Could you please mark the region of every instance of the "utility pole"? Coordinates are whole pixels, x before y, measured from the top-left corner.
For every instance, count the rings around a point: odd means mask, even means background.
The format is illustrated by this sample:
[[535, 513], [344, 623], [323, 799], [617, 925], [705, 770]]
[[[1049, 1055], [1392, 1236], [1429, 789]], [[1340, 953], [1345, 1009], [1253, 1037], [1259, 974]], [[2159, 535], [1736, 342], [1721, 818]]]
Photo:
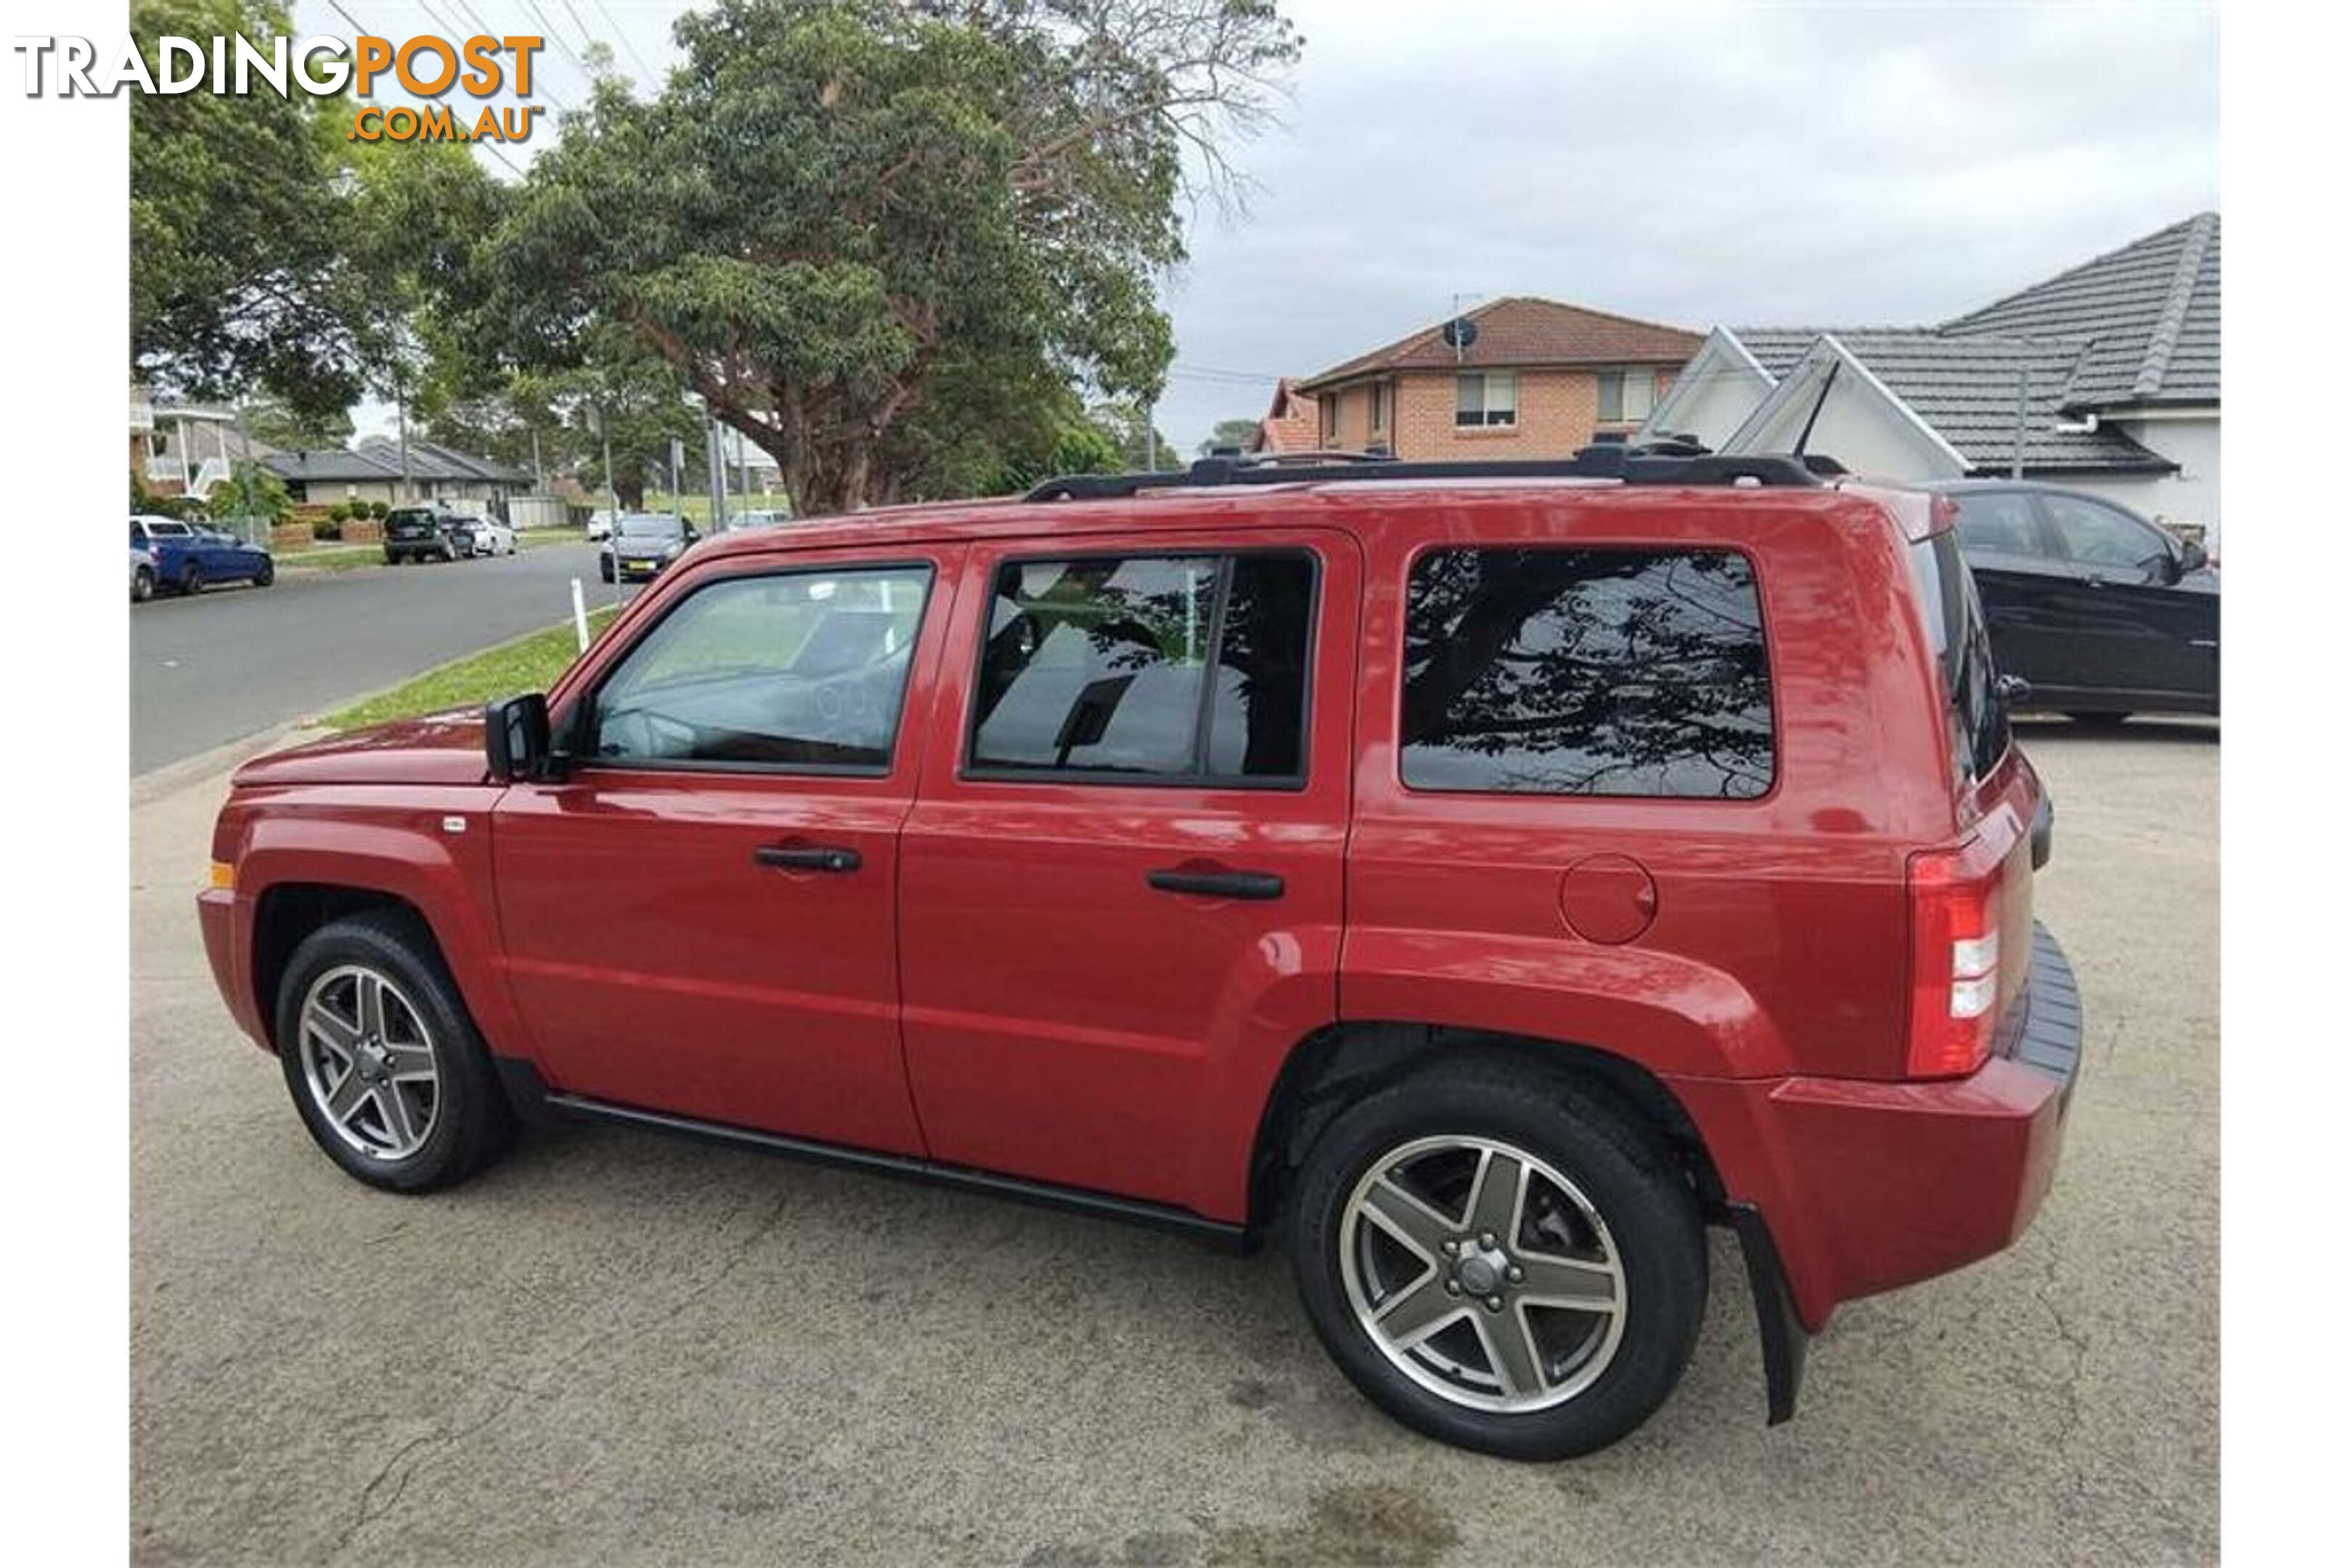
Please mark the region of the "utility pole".
[[2013, 448], [2010, 478], [2021, 480], [2023, 473], [2028, 407], [2029, 364], [2021, 364], [2018, 374]]
[[710, 531], [714, 534], [724, 531], [726, 525], [725, 510], [725, 485], [717, 423], [705, 404], [705, 450], [707, 487], [711, 506]]
[[604, 473], [607, 496], [607, 508], [613, 521], [618, 517], [617, 493], [614, 483], [613, 466], [608, 426], [600, 403], [596, 407], [597, 428], [602, 445]]
[[1146, 407], [1146, 471], [1157, 473], [1158, 469], [1158, 460], [1155, 403]]
[[530, 432], [534, 475], [534, 493], [544, 493], [546, 487], [539, 432], [534, 423]]
[[415, 500], [415, 495], [405, 421], [405, 389], [404, 384], [398, 390], [397, 417], [403, 491], [403, 500]]

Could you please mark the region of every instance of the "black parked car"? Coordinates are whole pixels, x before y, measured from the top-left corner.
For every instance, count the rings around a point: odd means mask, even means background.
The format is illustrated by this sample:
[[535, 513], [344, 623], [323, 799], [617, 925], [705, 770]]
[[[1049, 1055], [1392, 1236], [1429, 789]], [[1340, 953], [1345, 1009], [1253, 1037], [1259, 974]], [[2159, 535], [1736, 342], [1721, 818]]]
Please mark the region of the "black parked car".
[[383, 539], [384, 559], [390, 565], [406, 561], [451, 561], [472, 552], [470, 541], [460, 536], [458, 515], [435, 504], [394, 508], [386, 514]]
[[2061, 710], [2084, 722], [2117, 723], [2132, 712], [2219, 713], [2220, 583], [2202, 546], [2182, 541], [2118, 504], [2087, 493], [2030, 482], [1964, 479], [1932, 487], [1958, 504], [1959, 538], [1987, 613], [1994, 657], [2001, 672], [2031, 683], [2020, 707]]

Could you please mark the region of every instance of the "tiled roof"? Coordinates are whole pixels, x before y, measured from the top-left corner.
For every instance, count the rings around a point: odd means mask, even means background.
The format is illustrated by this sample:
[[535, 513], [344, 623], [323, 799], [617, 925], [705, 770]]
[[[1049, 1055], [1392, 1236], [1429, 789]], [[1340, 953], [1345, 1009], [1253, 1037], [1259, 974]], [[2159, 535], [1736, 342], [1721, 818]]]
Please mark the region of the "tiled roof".
[[284, 479], [305, 482], [379, 482], [400, 478], [396, 461], [389, 466], [380, 463], [370, 454], [339, 448], [302, 451], [281, 451], [266, 458], [263, 465]]
[[[384, 437], [369, 437], [356, 448], [275, 453], [265, 459], [266, 466], [284, 479], [307, 482], [347, 483], [399, 480], [404, 473], [398, 443]], [[509, 485], [529, 485], [530, 477], [488, 458], [476, 457], [431, 442], [413, 440], [408, 445], [408, 470], [416, 479], [486, 481]]]
[[2207, 404], [2220, 399], [2220, 217], [2207, 211], [1942, 325], [1947, 335], [1997, 333], [2078, 340], [2087, 345], [2064, 396], [2068, 408], [2094, 408], [2151, 403]]
[[1266, 416], [1259, 423], [1253, 450], [1276, 453], [1313, 450], [1320, 442], [1320, 409], [1316, 398], [1298, 391], [1298, 382], [1287, 377], [1281, 379]]
[[[2088, 432], [2062, 428], [2065, 396], [2088, 343], [2083, 339], [2032, 339], [1990, 335], [1951, 336], [1931, 328], [1826, 330], [1862, 364], [1978, 470], [2006, 474], [2017, 447], [2019, 374], [2026, 377], [2024, 464], [2029, 472], [2147, 472], [2169, 470], [2173, 465], [2109, 426]], [[1781, 380], [1825, 333], [1824, 329], [1731, 329], [1775, 381]]]
[[1536, 297], [1509, 297], [1490, 301], [1463, 313], [1477, 324], [1476, 341], [1459, 354], [1442, 336], [1444, 322], [1433, 325], [1301, 381], [1297, 385], [1311, 393], [1333, 384], [1387, 371], [1549, 365], [1680, 364], [1697, 351], [1702, 336], [1679, 328], [1601, 312]]

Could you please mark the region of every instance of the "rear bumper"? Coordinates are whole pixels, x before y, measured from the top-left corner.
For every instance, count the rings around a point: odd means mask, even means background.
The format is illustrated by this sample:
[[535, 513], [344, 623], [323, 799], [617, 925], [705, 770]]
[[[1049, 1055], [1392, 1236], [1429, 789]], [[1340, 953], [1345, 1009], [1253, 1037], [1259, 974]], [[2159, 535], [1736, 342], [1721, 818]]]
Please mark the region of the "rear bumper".
[[2053, 1181], [2081, 1055], [2082, 1013], [2074, 973], [2053, 936], [2037, 923], [2030, 980], [1990, 1060], [1970, 1078], [1924, 1083], [1801, 1078], [1759, 1081], [1681, 1079], [1675, 1083], [1711, 1152], [1731, 1204], [1751, 1206], [1769, 1230], [1799, 1321], [1812, 1332], [1824, 1327], [1837, 1303], [1944, 1274], [2006, 1248], [2031, 1224]]

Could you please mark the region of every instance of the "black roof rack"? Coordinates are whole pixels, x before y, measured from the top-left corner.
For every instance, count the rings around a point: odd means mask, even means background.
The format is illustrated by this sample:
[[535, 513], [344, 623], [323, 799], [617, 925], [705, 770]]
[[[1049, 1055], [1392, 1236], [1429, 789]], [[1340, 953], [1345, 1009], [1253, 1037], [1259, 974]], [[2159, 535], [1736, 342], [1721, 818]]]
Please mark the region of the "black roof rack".
[[1616, 479], [1630, 485], [1710, 486], [1746, 483], [1774, 487], [1816, 487], [1845, 471], [1832, 459], [1815, 455], [1719, 456], [1685, 437], [1641, 446], [1607, 442], [1584, 447], [1570, 458], [1437, 462], [1404, 461], [1351, 451], [1206, 457], [1180, 470], [1149, 473], [1066, 475], [1047, 479], [1022, 498], [1030, 502], [1125, 498], [1153, 489], [1286, 484], [1328, 480], [1363, 481], [1571, 478]]

